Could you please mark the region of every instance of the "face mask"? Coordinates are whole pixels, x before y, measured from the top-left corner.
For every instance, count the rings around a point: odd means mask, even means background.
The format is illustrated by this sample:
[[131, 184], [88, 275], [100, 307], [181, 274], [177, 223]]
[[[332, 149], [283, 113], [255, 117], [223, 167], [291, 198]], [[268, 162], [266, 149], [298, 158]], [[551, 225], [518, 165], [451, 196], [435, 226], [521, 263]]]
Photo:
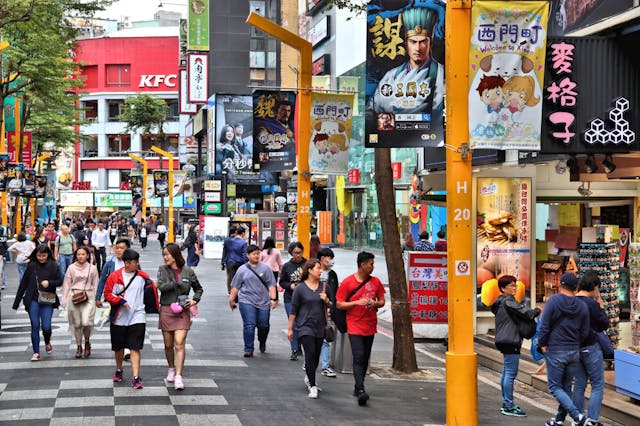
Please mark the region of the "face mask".
[[328, 264], [328, 268], [330, 268], [331, 269], [335, 264], [334, 260], [331, 260]]

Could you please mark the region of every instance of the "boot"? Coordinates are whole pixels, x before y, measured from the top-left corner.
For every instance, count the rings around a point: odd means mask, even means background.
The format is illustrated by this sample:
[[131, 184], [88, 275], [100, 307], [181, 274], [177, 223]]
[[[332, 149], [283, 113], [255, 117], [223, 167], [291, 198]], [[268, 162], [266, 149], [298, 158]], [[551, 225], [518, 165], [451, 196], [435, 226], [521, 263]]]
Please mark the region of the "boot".
[[77, 345], [77, 350], [74, 357], [78, 359], [82, 357], [82, 347], [81, 345]]
[[84, 357], [86, 358], [90, 357], [91, 353], [91, 345], [89, 342], [85, 342]]
[[258, 336], [259, 346], [260, 352], [262, 353], [266, 352], [266, 342], [269, 331], [269, 330], [268, 326], [267, 328], [258, 328], [257, 332]]

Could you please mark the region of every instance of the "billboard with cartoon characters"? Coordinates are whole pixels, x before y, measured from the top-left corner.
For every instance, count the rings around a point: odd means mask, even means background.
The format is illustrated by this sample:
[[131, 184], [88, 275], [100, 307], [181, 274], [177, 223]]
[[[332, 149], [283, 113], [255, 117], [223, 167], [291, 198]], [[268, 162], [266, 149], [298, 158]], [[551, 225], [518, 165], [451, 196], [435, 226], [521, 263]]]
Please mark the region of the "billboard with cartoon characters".
[[351, 133], [354, 95], [346, 95], [313, 93], [311, 101], [311, 137], [309, 151], [309, 165], [311, 173], [343, 175], [347, 173], [349, 144]]
[[542, 112], [543, 82], [547, 33], [548, 1], [485, 1], [473, 3], [471, 29], [469, 109], [470, 148], [540, 150]]

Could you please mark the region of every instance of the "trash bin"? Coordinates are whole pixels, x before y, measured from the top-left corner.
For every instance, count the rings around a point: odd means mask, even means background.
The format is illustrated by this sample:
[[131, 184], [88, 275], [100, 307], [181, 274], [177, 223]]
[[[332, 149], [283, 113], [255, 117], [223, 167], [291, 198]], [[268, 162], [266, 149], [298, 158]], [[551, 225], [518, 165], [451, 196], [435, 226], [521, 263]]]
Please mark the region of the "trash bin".
[[352, 355], [348, 333], [343, 334], [336, 330], [336, 338], [334, 344], [332, 345], [331, 358], [331, 362], [335, 370], [341, 373], [352, 373]]

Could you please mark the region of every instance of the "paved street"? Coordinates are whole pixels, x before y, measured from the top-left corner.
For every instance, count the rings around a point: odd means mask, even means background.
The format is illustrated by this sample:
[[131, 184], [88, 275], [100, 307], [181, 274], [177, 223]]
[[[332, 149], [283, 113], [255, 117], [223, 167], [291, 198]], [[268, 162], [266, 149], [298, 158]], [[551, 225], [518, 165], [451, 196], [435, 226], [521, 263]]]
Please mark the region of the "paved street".
[[[368, 407], [359, 407], [352, 396], [353, 380], [351, 374], [338, 374], [338, 378], [326, 378], [319, 375], [318, 384], [323, 389], [318, 400], [309, 400], [303, 380], [302, 359], [294, 363], [288, 359], [289, 347], [285, 332], [286, 322], [283, 305], [272, 312], [271, 332], [266, 353], [247, 360], [243, 356], [240, 313], [228, 308], [224, 272], [220, 270], [218, 261], [204, 260], [197, 270], [205, 291], [200, 307], [200, 316], [195, 320], [187, 341], [187, 360], [184, 374], [186, 390], [178, 392], [164, 382], [166, 367], [161, 334], [157, 327], [157, 316], [149, 316], [141, 372], [145, 387], [142, 391], [130, 388], [131, 371], [125, 364], [125, 380], [117, 385], [111, 382], [114, 365], [109, 339], [108, 326], [94, 330], [92, 358], [74, 360], [75, 344], [67, 329], [66, 319], [62, 311], [54, 312], [53, 353], [49, 355], [42, 350], [42, 361], [32, 364], [28, 316], [22, 307], [16, 312], [11, 309], [17, 285], [17, 273], [15, 264], [8, 264], [7, 289], [2, 292], [2, 329], [0, 336], [0, 424], [57, 425], [89, 424], [94, 425], [238, 425], [358, 424], [403, 425], [445, 424], [444, 346], [440, 343], [421, 343], [416, 345], [421, 372], [408, 377], [397, 375], [391, 371], [392, 351], [391, 324], [382, 320], [374, 345], [370, 374], [365, 382], [371, 397]], [[517, 403], [530, 414], [527, 418], [512, 420], [499, 414], [500, 403], [499, 376], [482, 368], [479, 372], [479, 423], [484, 425], [501, 424], [541, 425], [555, 406], [549, 395], [517, 384]], [[141, 266], [155, 276], [161, 258], [158, 243], [150, 240], [150, 247], [142, 253]], [[356, 253], [338, 249], [336, 253], [336, 269], [341, 279], [354, 270]], [[377, 273], [387, 282], [383, 258], [377, 257]]]

